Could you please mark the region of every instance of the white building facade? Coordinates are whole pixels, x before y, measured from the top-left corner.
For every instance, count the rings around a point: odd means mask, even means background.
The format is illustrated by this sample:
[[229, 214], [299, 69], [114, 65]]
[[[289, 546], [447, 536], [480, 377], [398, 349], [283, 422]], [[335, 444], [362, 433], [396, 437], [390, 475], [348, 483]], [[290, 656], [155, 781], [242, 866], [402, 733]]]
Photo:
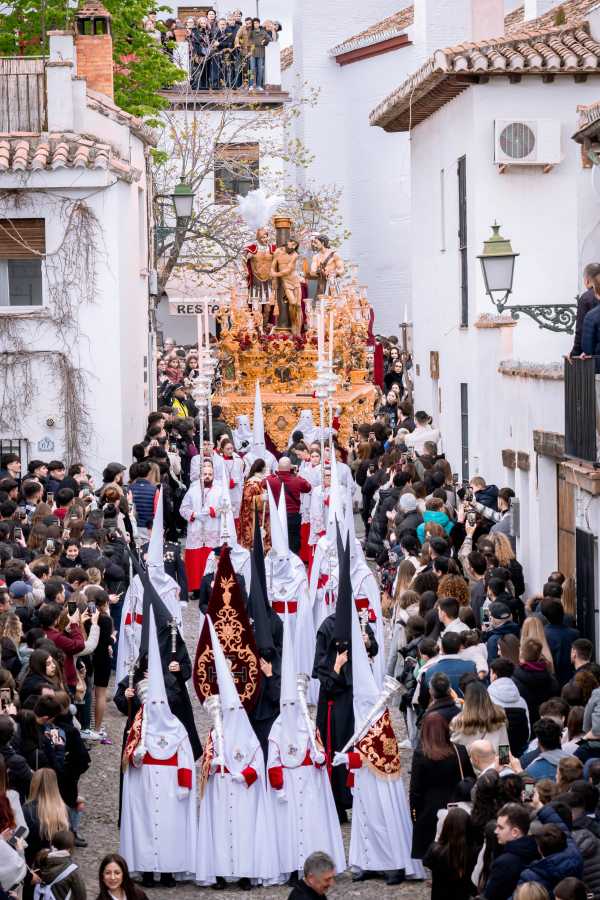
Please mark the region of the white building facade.
[[[580, 149], [570, 139], [577, 126], [577, 105], [593, 103], [600, 87], [600, 20], [590, 1], [569, 4], [565, 23], [554, 25], [557, 3], [530, 3], [506, 19], [506, 31], [493, 39], [477, 39], [472, 30], [478, 0], [436, 5], [438, 15], [457, 17], [458, 8], [474, 15], [464, 20], [465, 33], [449, 50], [437, 48], [423, 65], [371, 112], [371, 123], [390, 131], [411, 134], [412, 270], [416, 406], [431, 411], [443, 435], [444, 452], [464, 479], [480, 472], [488, 482], [513, 486], [519, 499], [518, 555], [525, 568], [528, 590], [538, 590], [555, 567], [573, 575], [586, 535], [595, 537], [594, 490], [589, 490], [589, 505], [583, 496], [594, 480], [591, 468], [584, 480], [564, 454], [565, 404], [562, 357], [570, 351], [574, 336], [541, 328], [524, 312], [516, 322], [507, 311], [499, 317], [485, 289], [478, 258], [495, 220], [518, 254], [510, 305], [573, 304], [581, 285], [581, 267], [600, 255], [594, 240], [598, 203], [582, 165]], [[539, 141], [536, 165], [523, 165], [518, 141], [532, 132]], [[595, 552], [591, 564], [597, 585], [600, 573]], [[500, 163], [504, 151], [514, 154], [508, 166]], [[598, 609], [598, 588], [588, 602]]]
[[[15, 59], [2, 61], [3, 97], [19, 95], [22, 103], [0, 110], [4, 125], [0, 139], [0, 354], [4, 397], [0, 411], [1, 450], [18, 450], [25, 466], [29, 459], [64, 459], [67, 463], [82, 462], [97, 476], [108, 461], [129, 462], [132, 445], [143, 435], [154, 389], [148, 298], [150, 191], [148, 152], [153, 138], [141, 122], [118, 108], [112, 98], [112, 53], [109, 14], [90, 34], [51, 33], [49, 60]], [[94, 17], [98, 20], [98, 4], [94, 4]], [[83, 9], [77, 23], [86, 21]]]

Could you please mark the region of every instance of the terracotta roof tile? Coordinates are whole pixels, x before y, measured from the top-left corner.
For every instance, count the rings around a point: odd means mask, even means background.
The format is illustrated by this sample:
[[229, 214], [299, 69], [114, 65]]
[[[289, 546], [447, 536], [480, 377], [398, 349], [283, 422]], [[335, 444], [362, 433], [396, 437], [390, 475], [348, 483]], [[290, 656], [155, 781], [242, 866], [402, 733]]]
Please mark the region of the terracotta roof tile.
[[24, 137], [17, 135], [6, 135], [0, 141], [0, 175], [13, 172], [55, 170], [62, 168], [97, 169], [109, 170], [125, 181], [138, 181], [142, 174], [126, 160], [121, 159], [108, 144], [93, 141], [73, 133], [47, 134]]
[[514, 31], [522, 30], [524, 26], [532, 30], [536, 30], [541, 33], [551, 27], [556, 26], [557, 16], [559, 9], [564, 13], [565, 25], [571, 24], [576, 20], [583, 20], [590, 9], [598, 4], [598, 0], [565, 0], [559, 3], [543, 15], [526, 24], [524, 17], [524, 6], [518, 7], [505, 17], [505, 26], [507, 35]]
[[[512, 74], [544, 74], [553, 75], [591, 73], [600, 74], [600, 44], [590, 35], [587, 23], [576, 19], [566, 25], [541, 29], [537, 19], [499, 39], [467, 43], [435, 52], [420, 68], [376, 107], [370, 115], [370, 123], [391, 131], [406, 131], [418, 124], [450, 100], [469, 87], [470, 82], [460, 78], [466, 73], [484, 73], [488, 75], [504, 75], [508, 69]], [[576, 0], [572, 0], [571, 6], [576, 6]]]
[[414, 6], [411, 5], [389, 16], [346, 40], [332, 49], [329, 54], [335, 57], [352, 50], [388, 39], [404, 31], [414, 23]]

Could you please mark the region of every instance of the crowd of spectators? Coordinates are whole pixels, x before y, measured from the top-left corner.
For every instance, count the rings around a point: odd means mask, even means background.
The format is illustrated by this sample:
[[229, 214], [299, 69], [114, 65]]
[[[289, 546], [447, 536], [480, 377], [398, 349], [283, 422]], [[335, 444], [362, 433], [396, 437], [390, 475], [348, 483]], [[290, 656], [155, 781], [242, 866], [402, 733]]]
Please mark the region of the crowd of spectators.
[[242, 17], [241, 9], [235, 9], [225, 16], [219, 16], [212, 7], [205, 15], [188, 17], [185, 21], [169, 18], [161, 22], [155, 13], [150, 14], [145, 21], [145, 29], [161, 42], [166, 52], [173, 57], [174, 48], [179, 36], [184, 35], [189, 48], [188, 60], [190, 75], [190, 86], [194, 90], [246, 89], [250, 91], [264, 91], [266, 47], [277, 40], [282, 27], [279, 22], [250, 16]]

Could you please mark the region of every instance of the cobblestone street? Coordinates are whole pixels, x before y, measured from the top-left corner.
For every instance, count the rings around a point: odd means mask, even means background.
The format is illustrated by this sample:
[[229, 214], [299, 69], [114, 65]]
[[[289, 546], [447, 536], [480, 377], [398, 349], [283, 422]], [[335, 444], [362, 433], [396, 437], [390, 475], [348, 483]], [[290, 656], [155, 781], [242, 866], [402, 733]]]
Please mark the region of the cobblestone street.
[[[87, 803], [81, 830], [88, 843], [88, 848], [77, 852], [77, 860], [80, 864], [87, 884], [90, 897], [97, 895], [97, 871], [100, 860], [106, 853], [118, 850], [119, 838], [117, 825], [120, 752], [124, 720], [111, 702], [108, 707], [106, 724], [113, 745], [93, 745], [91, 768], [80, 784], [80, 790]], [[381, 879], [352, 885], [350, 874], [343, 874], [337, 881], [335, 888], [328, 893], [332, 897], [356, 897], [366, 898], [386, 896], [397, 898], [411, 897], [415, 900], [427, 900], [430, 890], [426, 883], [409, 883], [399, 887], [387, 888]], [[170, 892], [156, 888], [151, 895], [156, 900], [160, 900], [167, 895], [182, 900], [190, 900], [201, 895], [212, 895], [211, 891], [187, 883]], [[198, 609], [189, 607], [183, 614], [188, 647], [193, 658], [198, 627]], [[288, 896], [290, 888], [286, 886], [253, 889], [252, 896], [259, 900], [282, 900]], [[203, 740], [208, 728], [208, 720], [201, 711], [194, 694], [193, 699], [197, 724]], [[218, 892], [224, 900], [241, 897], [242, 892], [238, 888]], [[409, 754], [403, 752], [404, 772], [406, 778], [409, 773]], [[350, 824], [343, 828], [346, 849], [350, 838]]]

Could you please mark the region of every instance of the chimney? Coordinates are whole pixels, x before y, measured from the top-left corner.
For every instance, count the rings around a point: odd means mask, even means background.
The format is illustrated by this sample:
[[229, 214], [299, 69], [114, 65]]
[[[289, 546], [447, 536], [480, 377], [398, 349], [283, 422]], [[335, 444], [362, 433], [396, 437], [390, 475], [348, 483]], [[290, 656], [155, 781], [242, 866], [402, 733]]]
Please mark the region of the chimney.
[[87, 88], [101, 93], [114, 100], [113, 67], [113, 46], [111, 34], [111, 15], [99, 0], [88, 0], [76, 16], [76, 35], [77, 75], [86, 79]]
[[436, 50], [441, 49], [465, 42], [476, 41], [486, 38], [502, 37], [504, 33], [504, 0], [414, 0], [414, 39], [424, 51], [424, 55], [429, 56]]
[[524, 7], [524, 20], [527, 22], [537, 18], [545, 14], [554, 8], [560, 6], [559, 0], [525, 0]]

